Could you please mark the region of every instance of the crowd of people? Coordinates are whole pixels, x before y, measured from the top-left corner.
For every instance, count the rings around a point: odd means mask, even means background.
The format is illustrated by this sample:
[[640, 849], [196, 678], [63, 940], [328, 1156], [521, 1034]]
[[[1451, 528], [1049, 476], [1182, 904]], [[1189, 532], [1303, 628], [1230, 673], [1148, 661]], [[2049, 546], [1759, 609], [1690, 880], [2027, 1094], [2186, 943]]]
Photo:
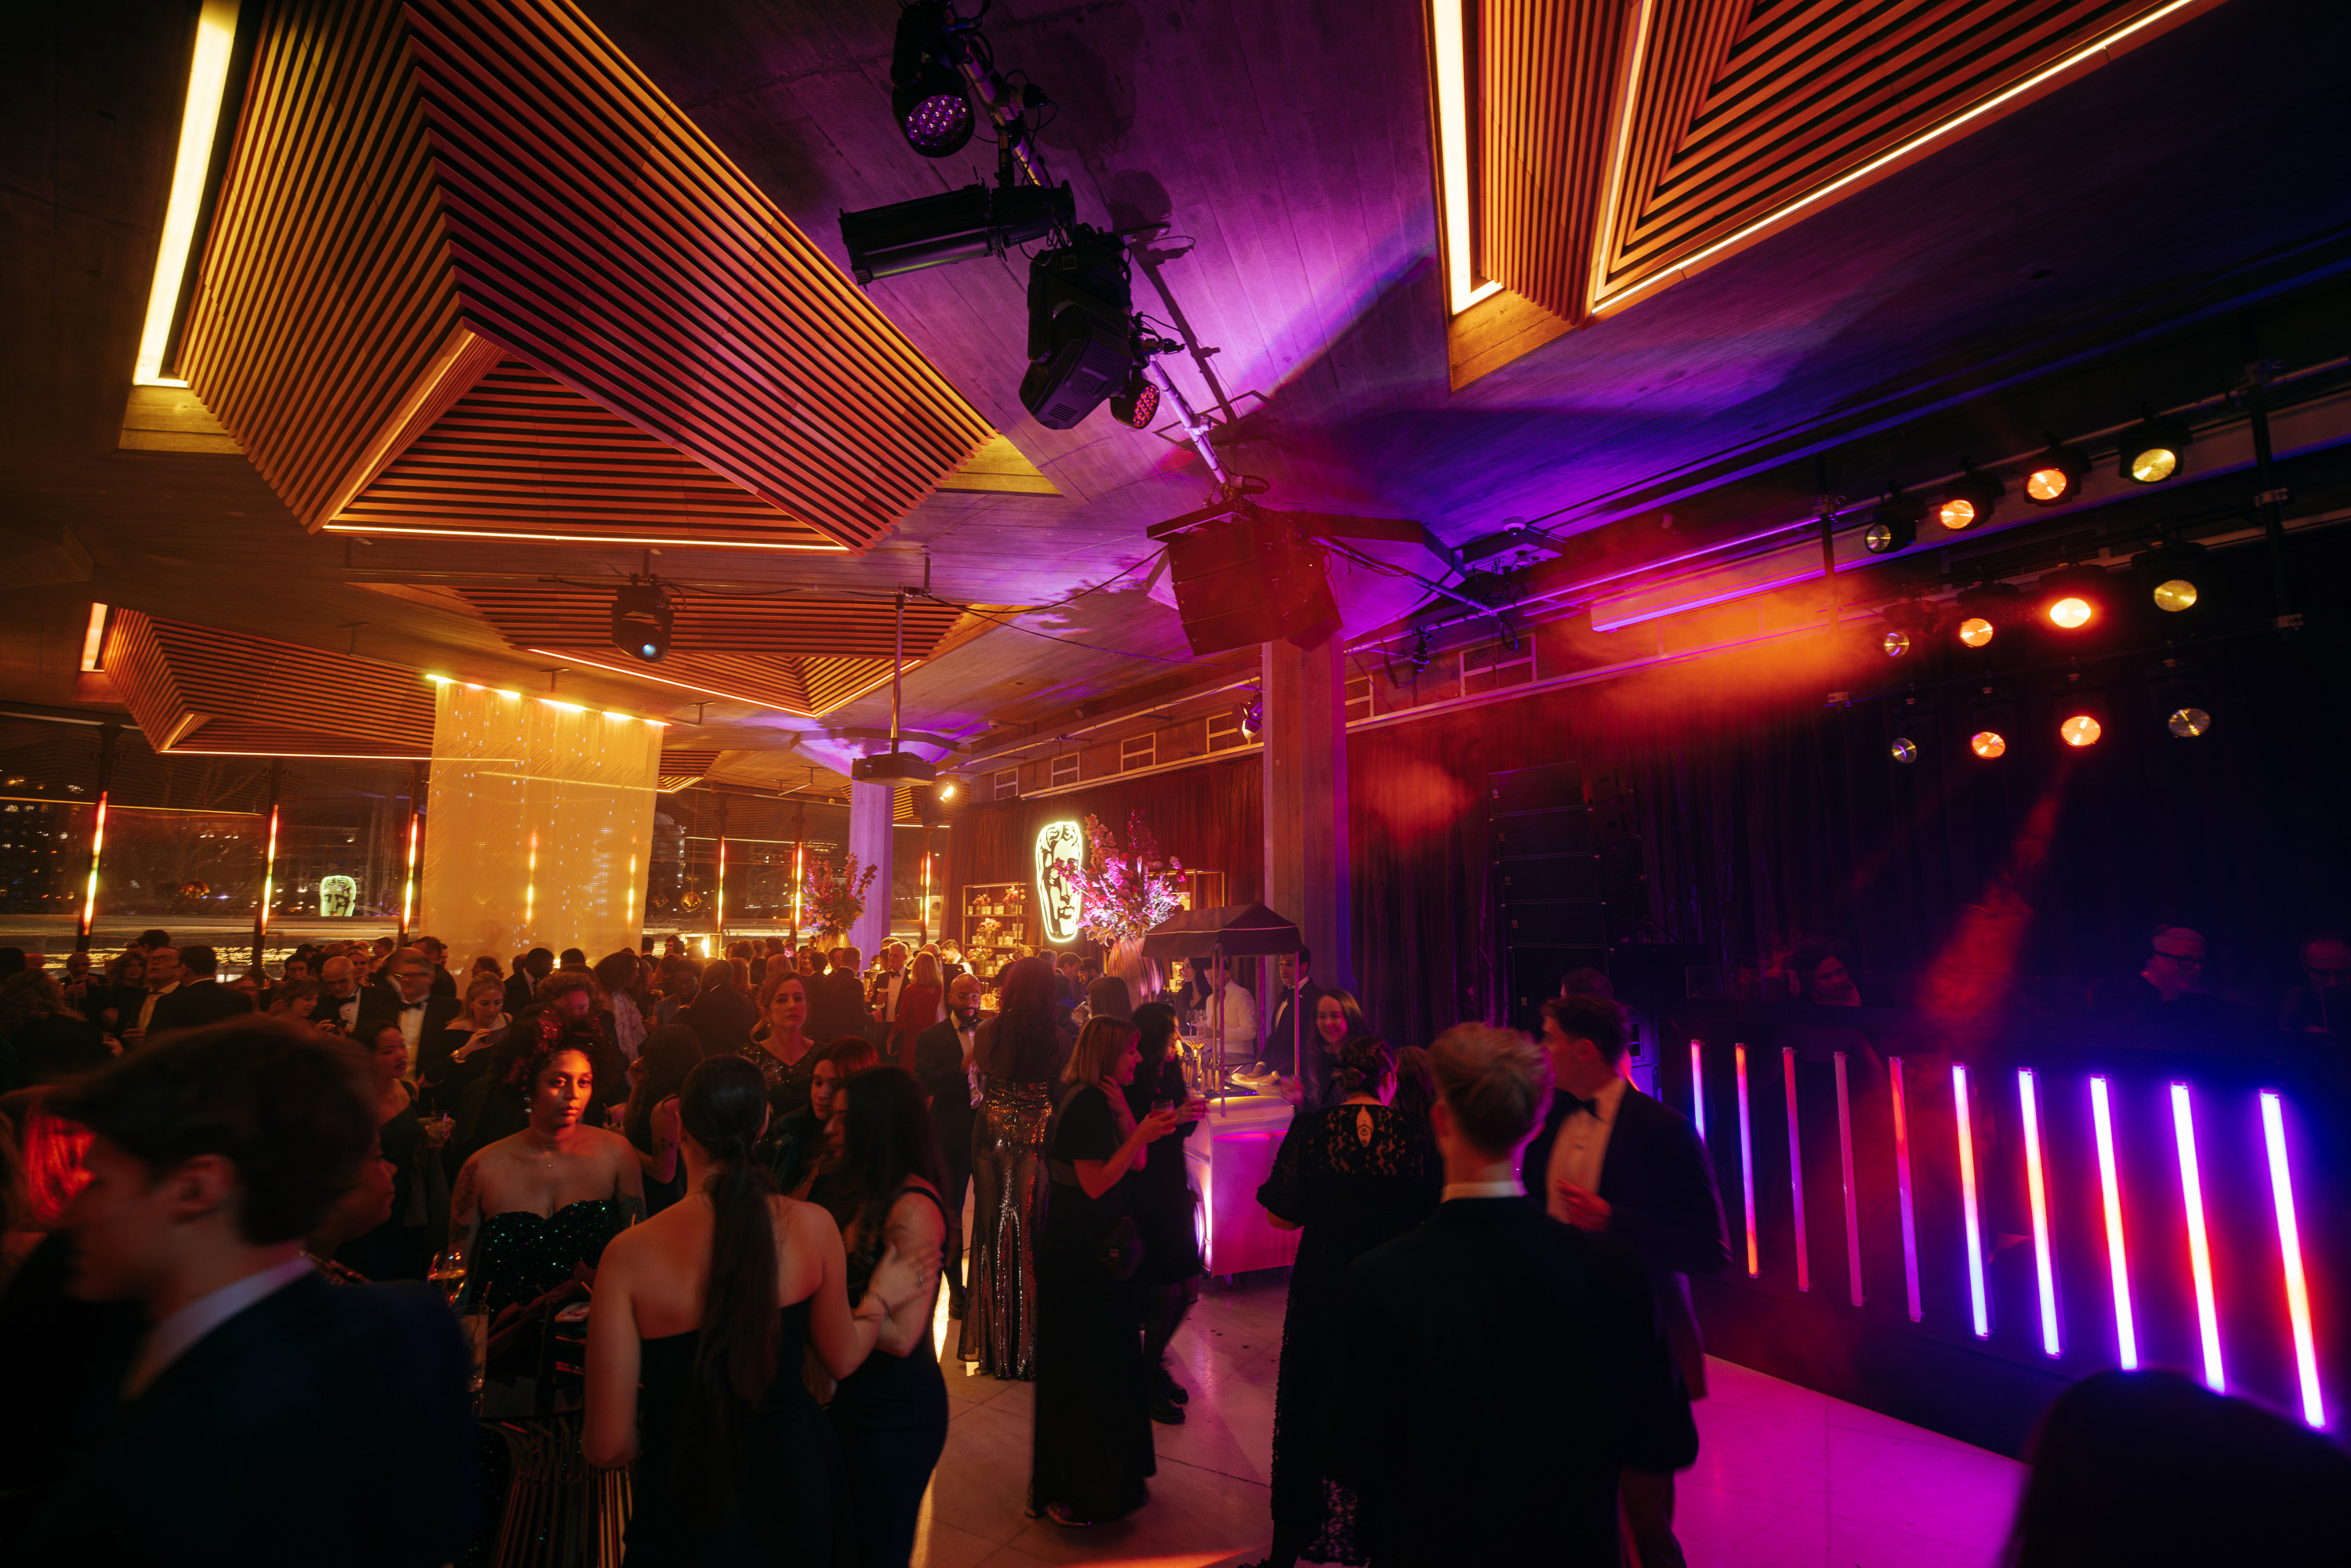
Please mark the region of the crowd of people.
[[[299, 948], [277, 973], [221, 980], [217, 954], [154, 931], [105, 967], [25, 960], [0, 980], [0, 1169], [7, 1203], [0, 1327], [26, 1412], [0, 1439], [0, 1546], [16, 1561], [457, 1563], [484, 1550], [482, 1423], [565, 1420], [588, 1465], [632, 1468], [629, 1563], [907, 1562], [948, 1419], [934, 1326], [944, 1288], [954, 1350], [980, 1375], [1035, 1382], [1029, 1511], [1074, 1531], [1132, 1515], [1149, 1501], [1155, 1425], [1181, 1425], [1191, 1396], [1168, 1359], [1203, 1273], [1183, 1147], [1207, 1112], [1179, 1062], [1179, 1036], [1248, 1056], [1229, 975], [1102, 976], [1069, 956], [1018, 958], [986, 988], [948, 950], [891, 944], [870, 973], [854, 949], [739, 943], [720, 958], [537, 949], [454, 975], [434, 938]], [[1266, 1038], [1295, 1040], [1294, 1071], [1270, 1085], [1296, 1107], [1259, 1198], [1273, 1226], [1300, 1231], [1279, 1360], [1267, 1563], [1675, 1563], [1674, 1474], [1694, 1462], [1706, 1368], [1687, 1283], [1729, 1258], [1713, 1171], [1687, 1122], [1627, 1081], [1625, 1017], [1594, 985], [1542, 1002], [1540, 1038], [1478, 1023], [1395, 1051], [1347, 991], [1314, 986], [1304, 954], [1280, 972]], [[2140, 1491], [2105, 1456], [2137, 1420], [2173, 1422], [2183, 1453], [2244, 1451], [2338, 1497], [2351, 1466], [2337, 1448], [2248, 1406], [2144, 1374], [2089, 1380], [2052, 1409], [2010, 1557], [2017, 1563], [2175, 1560], [2083, 1550]], [[2262, 1525], [2285, 1543], [2314, 1518], [2305, 1500], [2278, 1501]]]

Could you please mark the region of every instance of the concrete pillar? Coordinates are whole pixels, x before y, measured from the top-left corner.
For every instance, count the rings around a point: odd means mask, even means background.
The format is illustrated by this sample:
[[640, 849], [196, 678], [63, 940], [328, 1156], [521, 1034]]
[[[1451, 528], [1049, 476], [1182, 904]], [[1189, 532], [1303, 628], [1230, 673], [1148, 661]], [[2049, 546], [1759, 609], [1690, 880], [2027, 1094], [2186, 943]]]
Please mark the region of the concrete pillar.
[[1311, 978], [1322, 986], [1356, 989], [1352, 967], [1347, 762], [1345, 747], [1343, 651], [1337, 636], [1305, 653], [1284, 642], [1269, 643], [1262, 650], [1265, 871], [1262, 903], [1298, 924], [1313, 957]]
[[868, 891], [865, 910], [852, 928], [850, 940], [869, 966], [873, 962], [887, 939], [893, 870], [893, 853], [895, 785], [888, 781], [851, 782], [849, 849], [856, 857], [861, 869], [869, 866], [879, 868]]

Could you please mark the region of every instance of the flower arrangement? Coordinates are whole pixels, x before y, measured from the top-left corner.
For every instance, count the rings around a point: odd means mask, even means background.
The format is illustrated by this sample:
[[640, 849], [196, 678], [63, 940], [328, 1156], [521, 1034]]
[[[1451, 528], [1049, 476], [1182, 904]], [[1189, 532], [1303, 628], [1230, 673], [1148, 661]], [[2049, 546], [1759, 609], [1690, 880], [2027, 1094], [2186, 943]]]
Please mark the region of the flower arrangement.
[[1084, 925], [1097, 939], [1110, 945], [1137, 939], [1177, 912], [1186, 875], [1178, 861], [1170, 856], [1163, 861], [1153, 835], [1139, 810], [1130, 815], [1127, 848], [1123, 852], [1115, 836], [1098, 818], [1089, 814], [1084, 822], [1093, 870], [1067, 858], [1055, 862], [1058, 870], [1081, 891]]
[[861, 873], [858, 857], [851, 852], [839, 871], [820, 862], [810, 866], [804, 878], [804, 906], [826, 936], [845, 936], [863, 913], [869, 890], [879, 866], [866, 865]]

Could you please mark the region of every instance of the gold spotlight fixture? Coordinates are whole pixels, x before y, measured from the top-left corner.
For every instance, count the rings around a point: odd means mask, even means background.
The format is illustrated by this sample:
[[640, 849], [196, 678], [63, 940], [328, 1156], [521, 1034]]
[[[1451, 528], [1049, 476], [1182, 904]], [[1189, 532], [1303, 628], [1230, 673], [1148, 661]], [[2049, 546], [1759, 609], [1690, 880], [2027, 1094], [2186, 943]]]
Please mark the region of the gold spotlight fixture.
[[2026, 475], [2022, 488], [2024, 500], [2031, 505], [2050, 508], [2068, 502], [2077, 497], [2092, 466], [2089, 458], [2080, 449], [2062, 444], [2053, 434], [2050, 434], [2050, 447], [2034, 463]]
[[2177, 476], [2192, 436], [2185, 423], [2176, 419], [2156, 416], [2149, 409], [2142, 423], [2124, 435], [2118, 446], [2120, 474], [2123, 478], [2142, 485], [2160, 484]]
[[2156, 608], [2169, 613], [2179, 613], [2195, 607], [2202, 594], [2198, 582], [2206, 575], [2206, 548], [2189, 542], [2162, 544], [2133, 558], [2132, 571], [2146, 587]]
[[2085, 713], [2071, 715], [2061, 723], [2059, 729], [2061, 738], [2069, 747], [2083, 748], [2097, 744], [2102, 736], [2104, 727], [2095, 716]]
[[1977, 470], [1971, 463], [1966, 463], [1962, 476], [1947, 489], [1936, 511], [1937, 519], [1947, 531], [1961, 531], [1989, 519], [2005, 490], [1998, 476]]
[[2067, 632], [2078, 631], [2097, 620], [2105, 610], [2107, 592], [2106, 574], [2095, 567], [2074, 567], [2043, 576], [2037, 591], [2042, 612], [2052, 625]]
[[1971, 752], [1980, 758], [1993, 759], [2003, 756], [2008, 747], [2005, 738], [1996, 730], [1988, 728], [1979, 730], [1970, 736], [1970, 746]]

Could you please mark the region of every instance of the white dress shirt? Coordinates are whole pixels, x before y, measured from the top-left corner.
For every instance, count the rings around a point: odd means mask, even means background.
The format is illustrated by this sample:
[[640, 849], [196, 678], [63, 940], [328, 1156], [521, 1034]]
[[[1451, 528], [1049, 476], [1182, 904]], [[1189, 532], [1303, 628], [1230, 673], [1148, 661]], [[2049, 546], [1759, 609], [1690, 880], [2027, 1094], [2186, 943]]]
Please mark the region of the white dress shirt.
[[425, 998], [413, 1004], [402, 1002], [398, 1014], [398, 1021], [408, 1050], [413, 1072], [417, 1061], [423, 1026], [430, 995]]
[[1553, 1218], [1565, 1221], [1569, 1218], [1566, 1201], [1557, 1189], [1562, 1179], [1594, 1193], [1598, 1190], [1610, 1134], [1628, 1082], [1619, 1075], [1591, 1097], [1600, 1114], [1596, 1116], [1581, 1105], [1572, 1112], [1562, 1124], [1552, 1151], [1543, 1188], [1546, 1209]]
[[1448, 1183], [1441, 1190], [1441, 1203], [1462, 1198], [1486, 1198], [1526, 1196], [1522, 1181], [1513, 1178], [1483, 1182]]
[[272, 1268], [244, 1277], [193, 1301], [151, 1327], [123, 1385], [125, 1402], [143, 1392], [165, 1368], [215, 1329], [289, 1283], [317, 1271], [308, 1256], [300, 1252]]
[[1228, 1049], [1236, 1045], [1253, 1045], [1258, 1037], [1258, 1021], [1253, 999], [1249, 993], [1236, 981], [1228, 981], [1223, 993], [1223, 1040]]

